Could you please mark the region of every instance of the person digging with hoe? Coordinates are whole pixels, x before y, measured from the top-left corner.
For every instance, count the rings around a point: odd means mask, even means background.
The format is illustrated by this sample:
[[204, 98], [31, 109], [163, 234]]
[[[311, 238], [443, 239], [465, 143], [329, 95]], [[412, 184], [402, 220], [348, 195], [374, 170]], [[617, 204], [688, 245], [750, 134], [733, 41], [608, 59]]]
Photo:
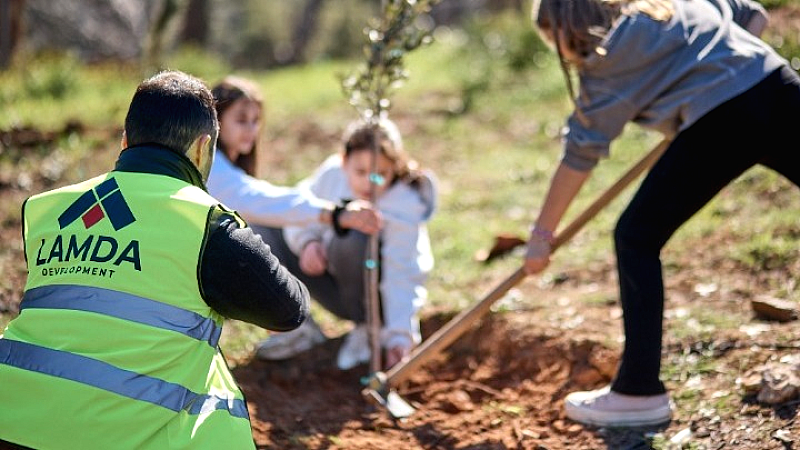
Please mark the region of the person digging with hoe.
[[[800, 153], [797, 148], [796, 121], [800, 106], [800, 76], [768, 45], [757, 37], [767, 22], [762, 6], [749, 0], [535, 0], [532, 17], [543, 38], [552, 45], [561, 62], [574, 106], [563, 135], [564, 152], [529, 238], [523, 267], [528, 274], [538, 273], [548, 266], [554, 230], [599, 158], [608, 156], [610, 144], [630, 121], [661, 132], [672, 141], [659, 161], [654, 165], [616, 224], [614, 236], [625, 339], [620, 366], [611, 385], [595, 391], [570, 393], [565, 399], [566, 416], [576, 421], [599, 426], [641, 426], [668, 422], [673, 408], [663, 383], [659, 380], [664, 297], [660, 252], [674, 232], [735, 178], [758, 163], [779, 172], [796, 185], [800, 184]], [[580, 84], [577, 97], [572, 91], [570, 69], [576, 70]]]
[[309, 295], [305, 286], [289, 273], [239, 216], [206, 193], [205, 183], [210, 170], [219, 127], [212, 94], [200, 80], [181, 72], [167, 71], [141, 82], [127, 112], [120, 156], [113, 171], [80, 183], [32, 196], [23, 204], [23, 233], [28, 276], [18, 318], [11, 321], [0, 340], [0, 448], [73, 449], [84, 448], [145, 449], [254, 449], [247, 405], [218, 347], [224, 318], [241, 320], [272, 330], [286, 331], [297, 328], [308, 315]]

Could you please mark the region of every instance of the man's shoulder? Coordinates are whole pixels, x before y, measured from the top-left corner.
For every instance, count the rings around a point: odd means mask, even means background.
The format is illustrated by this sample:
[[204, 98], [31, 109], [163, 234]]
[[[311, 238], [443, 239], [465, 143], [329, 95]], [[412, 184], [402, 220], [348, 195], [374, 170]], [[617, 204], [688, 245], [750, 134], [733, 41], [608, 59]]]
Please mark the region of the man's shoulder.
[[84, 192], [97, 185], [107, 178], [109, 174], [107, 173], [72, 184], [52, 189], [28, 196], [28, 200], [34, 200], [46, 196], [63, 193], [80, 192]]

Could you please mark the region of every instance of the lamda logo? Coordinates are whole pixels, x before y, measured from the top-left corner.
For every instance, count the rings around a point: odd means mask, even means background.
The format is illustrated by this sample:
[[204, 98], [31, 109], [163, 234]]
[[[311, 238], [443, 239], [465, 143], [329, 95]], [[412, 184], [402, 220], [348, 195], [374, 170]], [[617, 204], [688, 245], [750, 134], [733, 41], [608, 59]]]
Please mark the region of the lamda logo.
[[107, 215], [113, 227], [117, 231], [133, 223], [135, 219], [114, 178], [110, 178], [93, 189], [87, 191], [69, 206], [58, 218], [60, 229], [64, 229], [80, 217], [87, 229], [99, 222]]
[[[120, 242], [112, 236], [96, 235], [80, 235], [72, 234], [67, 236], [59, 235], [50, 243], [42, 239], [37, 255], [36, 262], [37, 266], [48, 265], [54, 262], [87, 261], [98, 263], [109, 263], [119, 267], [122, 263], [131, 263], [136, 270], [141, 271], [139, 240], [132, 240], [126, 244]], [[94, 188], [85, 192], [66, 209], [57, 219], [61, 230], [81, 219], [85, 229], [89, 229], [107, 217], [114, 230], [118, 231], [135, 222], [136, 220], [115, 179], [109, 178]], [[73, 266], [43, 269], [44, 275], [57, 275], [63, 273], [79, 273], [104, 276], [112, 276], [116, 270], [105, 268], [86, 266]]]

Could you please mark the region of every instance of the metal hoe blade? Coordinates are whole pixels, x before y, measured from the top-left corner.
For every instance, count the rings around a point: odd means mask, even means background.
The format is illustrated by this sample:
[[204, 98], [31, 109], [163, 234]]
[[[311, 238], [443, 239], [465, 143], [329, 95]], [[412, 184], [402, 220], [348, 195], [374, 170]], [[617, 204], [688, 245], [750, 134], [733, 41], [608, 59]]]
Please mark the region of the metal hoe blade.
[[364, 393], [371, 401], [386, 409], [393, 418], [398, 419], [404, 419], [412, 415], [416, 410], [405, 400], [398, 394], [395, 391], [391, 390], [384, 394], [372, 389], [365, 389]]
[[386, 375], [382, 372], [376, 372], [370, 379], [368, 387], [362, 391], [362, 395], [372, 402], [386, 409], [393, 418], [398, 419], [404, 419], [412, 415], [416, 410], [405, 400], [398, 394], [394, 390], [390, 389], [386, 383]]

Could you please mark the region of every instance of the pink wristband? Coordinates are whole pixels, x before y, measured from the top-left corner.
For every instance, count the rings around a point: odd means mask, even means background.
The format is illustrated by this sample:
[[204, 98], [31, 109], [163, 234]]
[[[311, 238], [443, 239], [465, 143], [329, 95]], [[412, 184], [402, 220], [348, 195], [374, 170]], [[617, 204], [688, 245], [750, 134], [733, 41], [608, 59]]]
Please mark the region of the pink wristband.
[[535, 226], [531, 229], [531, 236], [539, 239], [547, 243], [551, 243], [554, 237], [553, 232], [539, 228]]

